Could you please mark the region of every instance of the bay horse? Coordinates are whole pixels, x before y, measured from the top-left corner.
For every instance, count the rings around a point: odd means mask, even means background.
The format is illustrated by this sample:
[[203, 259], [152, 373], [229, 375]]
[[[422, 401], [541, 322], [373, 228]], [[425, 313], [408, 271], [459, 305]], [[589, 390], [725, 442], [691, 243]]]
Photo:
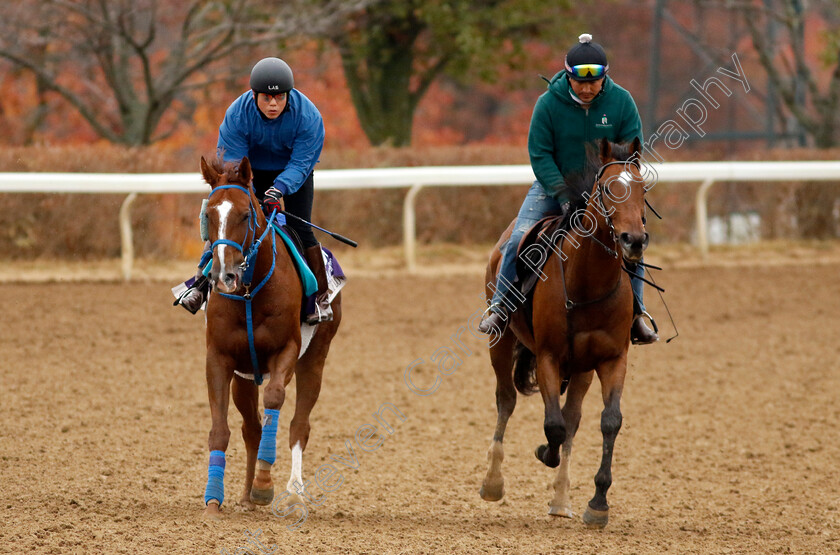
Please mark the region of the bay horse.
[[[269, 226], [251, 184], [252, 170], [247, 156], [237, 165], [215, 160], [209, 164], [202, 156], [200, 166], [203, 178], [211, 187], [205, 213], [213, 260], [209, 278], [213, 288], [206, 305], [206, 376], [212, 424], [209, 436], [210, 459], [205, 497], [205, 517], [219, 518], [224, 495], [225, 454], [230, 436], [227, 418], [230, 396], [243, 418], [242, 433], [247, 453], [245, 487], [239, 502], [248, 511], [275, 499], [270, 467], [275, 463], [277, 422], [290, 379], [296, 376], [296, 404], [289, 435], [292, 462], [286, 497], [286, 505], [302, 502], [302, 456], [310, 435], [309, 415], [319, 397], [325, 360], [341, 319], [341, 293], [331, 302], [335, 319], [318, 325], [305, 352], [301, 357], [301, 308], [303, 290], [293, 262], [282, 241]], [[270, 377], [263, 394], [265, 418], [261, 426], [259, 410], [259, 385], [263, 372]], [[253, 370], [255, 381], [244, 377]]]
[[[569, 179], [569, 186], [583, 193], [587, 203], [577, 211], [579, 224], [550, 238], [546, 245], [547, 259], [533, 291], [533, 309], [530, 323], [523, 309], [512, 312], [508, 328], [491, 340], [490, 355], [496, 378], [497, 425], [488, 454], [489, 466], [479, 494], [484, 500], [497, 501], [504, 496], [504, 480], [501, 470], [504, 431], [517, 402], [517, 390], [527, 396], [538, 388], [544, 403], [544, 430], [548, 443], [537, 447], [536, 457], [548, 467], [558, 468], [549, 514], [572, 518], [569, 469], [573, 440], [580, 422], [582, 401], [596, 373], [599, 379], [604, 406], [600, 422], [603, 439], [603, 455], [595, 480], [596, 490], [582, 517], [586, 526], [601, 528], [608, 523], [607, 491], [612, 482], [611, 467], [614, 443], [622, 422], [620, 402], [625, 377], [633, 311], [633, 300], [629, 276], [622, 268], [622, 264], [639, 262], [649, 240], [643, 222], [646, 186], [640, 172], [641, 143], [637, 138], [631, 145], [618, 145], [603, 139], [595, 150], [590, 147], [587, 165], [576, 183]], [[513, 230], [513, 222], [492, 251], [486, 274], [486, 296], [489, 301], [501, 257], [500, 247]], [[566, 399], [561, 410], [560, 397], [566, 388]]]

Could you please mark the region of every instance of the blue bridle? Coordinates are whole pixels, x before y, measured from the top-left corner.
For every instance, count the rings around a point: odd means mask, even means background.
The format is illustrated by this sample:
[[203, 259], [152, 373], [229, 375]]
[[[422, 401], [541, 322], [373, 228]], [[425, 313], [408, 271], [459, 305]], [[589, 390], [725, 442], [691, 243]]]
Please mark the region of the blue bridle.
[[[257, 385], [262, 385], [262, 375], [259, 368], [254, 340], [252, 310], [252, 300], [274, 273], [276, 262], [276, 248], [275, 237], [270, 223], [274, 213], [268, 218], [265, 232], [256, 240], [257, 229], [256, 225], [257, 215], [251, 196], [250, 190], [244, 187], [236, 185], [225, 185], [213, 188], [208, 198], [218, 191], [226, 189], [240, 190], [249, 196], [249, 213], [248, 230], [241, 245], [232, 240], [222, 239], [214, 241], [211, 246], [212, 253], [218, 245], [230, 246], [240, 251], [244, 257], [241, 267], [243, 271], [243, 286], [245, 290], [245, 295], [229, 294], [218, 292], [222, 296], [231, 299], [245, 302], [247, 331], [251, 360], [254, 373], [254, 380]], [[251, 291], [250, 287], [255, 268], [255, 260], [262, 242], [269, 233], [271, 237], [272, 255], [271, 268], [259, 284]], [[251, 236], [251, 244], [246, 253], [246, 246]]]

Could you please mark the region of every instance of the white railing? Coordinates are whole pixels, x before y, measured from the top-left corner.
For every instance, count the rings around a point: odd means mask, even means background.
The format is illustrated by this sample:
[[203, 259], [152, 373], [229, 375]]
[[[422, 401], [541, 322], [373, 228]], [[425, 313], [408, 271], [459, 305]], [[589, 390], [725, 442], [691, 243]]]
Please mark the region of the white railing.
[[[535, 178], [529, 165], [509, 165], [505, 166], [445, 166], [369, 169], [320, 170], [315, 173], [315, 181], [317, 190], [340, 190], [382, 188], [408, 188], [403, 207], [403, 237], [406, 261], [409, 271], [415, 270], [415, 201], [421, 188], [435, 186], [474, 186], [530, 184]], [[127, 194], [119, 213], [122, 247], [122, 272], [125, 279], [130, 279], [133, 263], [133, 246], [130, 209], [138, 194], [184, 193], [206, 194], [209, 189], [198, 173], [158, 174], [12, 173], [0, 173], [0, 193], [68, 193]], [[707, 223], [707, 195], [713, 184], [720, 181], [840, 181], [840, 162], [713, 162], [652, 164], [658, 182], [700, 182], [695, 205], [698, 246], [705, 257], [708, 250]]]

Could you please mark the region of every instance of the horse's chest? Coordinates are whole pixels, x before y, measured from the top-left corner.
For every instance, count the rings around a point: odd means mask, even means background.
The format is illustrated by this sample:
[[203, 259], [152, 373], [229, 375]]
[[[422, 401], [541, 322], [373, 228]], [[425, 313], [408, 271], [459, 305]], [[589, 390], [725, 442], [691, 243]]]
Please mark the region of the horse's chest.
[[225, 326], [211, 331], [211, 339], [218, 346], [223, 345], [230, 354], [237, 356], [250, 353], [251, 345], [259, 352], [270, 352], [280, 349], [292, 338], [295, 327], [298, 326], [296, 319], [271, 317], [252, 320], [250, 331], [244, 318], [236, 326]]
[[587, 371], [595, 368], [604, 362], [615, 359], [623, 355], [627, 348], [627, 342], [619, 341], [613, 334], [609, 334], [599, 330], [577, 333], [572, 337], [566, 350], [565, 358], [571, 365], [572, 371]]

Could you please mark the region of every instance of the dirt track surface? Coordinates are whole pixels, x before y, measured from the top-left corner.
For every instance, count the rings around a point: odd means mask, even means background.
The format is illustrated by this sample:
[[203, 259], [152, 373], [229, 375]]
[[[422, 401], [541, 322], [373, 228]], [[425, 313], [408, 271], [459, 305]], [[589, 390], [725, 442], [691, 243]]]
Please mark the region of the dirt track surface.
[[[0, 294], [2, 373], [0, 392], [0, 553], [233, 553], [247, 545], [246, 532], [262, 531], [259, 539], [278, 553], [840, 553], [840, 503], [838, 434], [840, 263], [805, 267], [679, 269], [660, 275], [682, 335], [669, 344], [632, 348], [622, 407], [624, 423], [616, 444], [609, 525], [602, 531], [585, 529], [579, 517], [569, 520], [546, 515], [553, 472], [534, 459], [533, 448], [543, 441], [540, 397], [520, 398], [505, 439], [506, 498], [487, 504], [477, 496], [495, 421], [494, 380], [488, 356], [479, 339], [464, 336], [472, 355], [429, 396], [412, 394], [402, 378], [406, 367], [420, 357], [428, 362], [480, 305], [481, 276], [353, 278], [345, 290], [345, 317], [326, 366], [322, 395], [313, 415], [311, 442], [304, 456], [304, 479], [333, 455], [346, 453], [345, 444], [384, 402], [394, 403], [407, 417], [375, 452], [357, 452], [358, 469], [342, 471], [344, 482], [293, 532], [286, 528], [295, 519], [275, 517], [266, 507], [248, 513], [235, 508], [245, 477], [239, 414], [231, 408], [224, 519], [218, 523], [201, 520], [210, 422], [204, 375], [203, 319], [171, 307], [167, 283], [1, 285]], [[572, 461], [572, 502], [578, 516], [594, 491], [593, 477], [600, 458], [599, 414], [602, 406], [596, 381], [588, 395]], [[295, 393], [292, 386], [284, 406], [273, 477], [281, 490], [289, 476], [288, 424]], [[434, 380], [433, 364], [424, 364], [412, 376], [427, 388]], [[666, 314], [650, 294], [650, 305], [665, 328]]]

